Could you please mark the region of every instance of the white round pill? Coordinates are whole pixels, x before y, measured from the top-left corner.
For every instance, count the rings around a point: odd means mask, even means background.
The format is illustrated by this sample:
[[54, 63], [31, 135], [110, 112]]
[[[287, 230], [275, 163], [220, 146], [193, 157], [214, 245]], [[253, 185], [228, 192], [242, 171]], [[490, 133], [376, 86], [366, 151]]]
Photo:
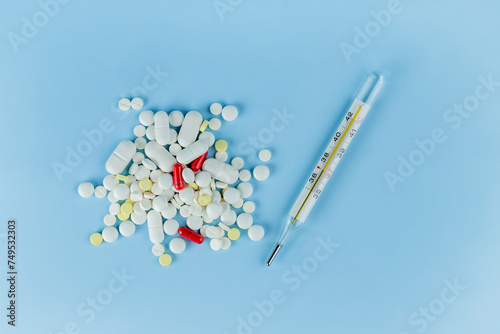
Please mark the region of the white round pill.
[[97, 186], [95, 189], [94, 193], [97, 198], [103, 198], [107, 195], [107, 191], [105, 187], [103, 186]]
[[177, 142], [177, 140], [178, 134], [176, 130], [172, 128], [170, 128], [170, 141], [166, 144], [171, 145]]
[[265, 233], [265, 232], [262, 226], [258, 225], [251, 225], [248, 230], [248, 234], [249, 238], [253, 241], [258, 241], [262, 239], [264, 237]]
[[266, 162], [270, 160], [272, 155], [270, 151], [266, 149], [264, 149], [260, 151], [258, 155], [260, 160], [264, 162]]
[[156, 211], [160, 212], [164, 211], [167, 207], [167, 202], [165, 198], [161, 196], [158, 196], [154, 198], [152, 202], [152, 208]]
[[210, 242], [210, 246], [212, 249], [212, 250], [216, 251], [220, 250], [222, 246], [222, 242], [221, 239], [212, 239]]
[[133, 162], [135, 163], [139, 163], [145, 158], [144, 154], [140, 152], [136, 152], [133, 158]]
[[252, 213], [254, 212], [256, 207], [254, 202], [250, 201], [246, 201], [248, 202], [244, 202], [243, 207], [244, 212], [248, 213]]
[[147, 127], [151, 126], [154, 122], [154, 113], [150, 110], [145, 110], [141, 112], [139, 116], [139, 120], [141, 124]]
[[233, 167], [239, 170], [240, 169], [244, 166], [244, 160], [240, 157], [236, 157], [232, 159], [231, 164]]
[[118, 215], [120, 211], [120, 204], [116, 203], [111, 203], [109, 207], [109, 210], [110, 214], [114, 215]]
[[128, 198], [130, 191], [129, 187], [127, 185], [123, 184], [119, 184], [115, 186], [112, 191], [113, 195], [119, 200], [125, 200]]
[[209, 217], [213, 219], [215, 219], [219, 218], [222, 213], [222, 206], [218, 203], [217, 203], [211, 202], [213, 203], [208, 204], [206, 208], [206, 212]]
[[221, 114], [222, 110], [222, 105], [219, 103], [212, 103], [210, 106], [210, 111], [213, 115], [217, 115]]
[[163, 194], [164, 190], [162, 187], [160, 187], [158, 183], [153, 183], [153, 184], [150, 191], [155, 195], [159, 196]]
[[160, 186], [162, 188], [166, 190], [171, 189], [173, 185], [173, 179], [172, 175], [168, 173], [163, 173], [165, 174], [160, 175], [158, 179], [158, 183]]
[[241, 198], [246, 198], [250, 197], [253, 193], [253, 188], [251, 184], [247, 182], [242, 182], [237, 186], [237, 190], [240, 192], [241, 196]]
[[223, 196], [224, 200], [229, 204], [231, 204], [231, 205], [237, 202], [241, 197], [240, 192], [236, 189], [232, 188], [228, 188], [224, 191]]
[[146, 132], [146, 136], [150, 141], [154, 141], [156, 138], [155, 126], [154, 125], [150, 125], [152, 126], [147, 127]]
[[173, 156], [176, 156], [181, 150], [182, 152], [182, 148], [179, 144], [175, 143], [171, 145], [170, 144], [169, 151]]
[[230, 210], [221, 214], [221, 222], [228, 226], [232, 225], [236, 222], [237, 216], [236, 212], [232, 210]]
[[115, 185], [117, 185], [119, 182], [114, 175], [107, 175], [103, 180], [103, 186], [109, 191], [111, 191]]
[[115, 195], [114, 195], [112, 191], [111, 190], [108, 194], [108, 199], [109, 201], [114, 203], [117, 202], [118, 202], [118, 200]]
[[218, 229], [214, 226], [210, 226], [208, 225], [205, 230], [205, 232], [208, 238], [216, 238], [218, 234]]
[[190, 216], [190, 206], [188, 205], [184, 205], [180, 208], [179, 213], [182, 217], [187, 218]]
[[206, 233], [206, 228], [207, 230], [208, 225], [204, 225], [200, 228], [199, 233], [205, 238], [207, 238], [208, 237]]
[[239, 209], [240, 208], [243, 206], [244, 201], [240, 196], [240, 198], [236, 203], [232, 204], [233, 208]]
[[159, 178], [163, 173], [160, 169], [155, 169], [157, 170], [153, 170], [150, 174], [150, 178], [153, 182], [157, 183]]
[[161, 215], [162, 213], [163, 218], [167, 219], [171, 219], [175, 217], [177, 214], [177, 209], [173, 204], [169, 203], [167, 206], [167, 209], [163, 211], [162, 211]]
[[253, 224], [253, 220], [252, 216], [248, 213], [240, 213], [242, 214], [238, 215], [237, 222], [238, 227], [241, 229], [248, 229]]
[[151, 209], [152, 203], [151, 205], [151, 200], [150, 200], [146, 198], [142, 199], [139, 203], [140, 203], [140, 207], [144, 210], [146, 211]]
[[208, 132], [207, 131], [202, 133], [201, 133], [198, 138], [198, 140], [203, 140], [207, 143], [209, 147], [213, 146], [215, 142], [215, 136], [212, 134], [214, 133]]
[[179, 197], [181, 201], [187, 204], [191, 204], [193, 200], [194, 195], [194, 191], [192, 188], [188, 187], [184, 187], [183, 189], [179, 191]]
[[251, 172], [249, 170], [245, 169], [243, 170], [241, 170], [239, 174], [239, 179], [244, 182], [246, 182], [250, 181], [251, 177]]
[[269, 176], [270, 172], [268, 167], [264, 165], [259, 165], [255, 167], [253, 171], [253, 175], [258, 181], [262, 181], [266, 180]]
[[209, 125], [210, 129], [215, 131], [220, 129], [221, 125], [221, 121], [220, 120], [216, 118], [212, 118], [211, 120], [210, 118]]
[[238, 116], [238, 111], [236, 107], [232, 105], [228, 105], [224, 107], [221, 112], [222, 114], [222, 118], [227, 121], [234, 121]]
[[111, 226], [107, 226], [109, 227], [104, 228], [102, 232], [102, 234], [103, 240], [109, 243], [115, 242], [118, 237], [118, 231], [115, 227]]
[[228, 153], [226, 152], [217, 152], [215, 155], [216, 160], [220, 161], [221, 162], [226, 162], [228, 158]]
[[131, 215], [131, 221], [137, 225], [141, 225], [145, 223], [147, 218], [147, 216], [145, 212], [143, 213], [136, 212], [134, 211]]
[[183, 253], [186, 247], [186, 243], [184, 239], [180, 238], [175, 238], [170, 241], [169, 246], [170, 250], [175, 254], [178, 254]]
[[142, 109], [142, 108], [144, 104], [143, 100], [140, 98], [136, 97], [131, 100], [131, 106], [134, 110], [138, 110]]
[[196, 184], [201, 187], [208, 187], [210, 184], [211, 180], [211, 176], [208, 172], [204, 171], [200, 172], [196, 175], [195, 180]]
[[178, 127], [182, 125], [184, 118], [184, 117], [183, 113], [177, 110], [176, 110], [169, 112], [169, 119], [170, 125], [175, 126], [173, 127]]
[[110, 226], [114, 225], [116, 222], [116, 216], [112, 214], [109, 214], [105, 215], [103, 220], [104, 220], [105, 225]]
[[222, 202], [220, 203], [223, 210], [222, 212], [223, 214], [228, 212], [230, 209], [230, 205], [226, 202]]
[[195, 231], [200, 229], [203, 225], [203, 221], [201, 217], [197, 216], [189, 216], [187, 220], [187, 225], [191, 230]]
[[137, 125], [134, 129], [133, 132], [136, 137], [144, 137], [146, 133], [146, 129], [145, 126], [141, 125]]
[[163, 245], [161, 244], [154, 244], [152, 248], [152, 253], [156, 256], [160, 256], [164, 253], [165, 249]]
[[78, 187], [78, 192], [80, 196], [84, 198], [88, 198], [92, 196], [94, 193], [94, 186], [89, 182], [82, 182]]
[[189, 168], [184, 168], [182, 171], [182, 176], [184, 180], [187, 184], [190, 184], [194, 182], [195, 180], [195, 175], [193, 171]]
[[134, 141], [134, 143], [137, 149], [141, 150], [144, 149], [147, 143], [147, 140], [145, 138], [141, 137], [140, 138], [136, 138]]
[[122, 236], [127, 237], [132, 236], [135, 232], [135, 224], [130, 221], [127, 220], [120, 223], [119, 227], [119, 231]]
[[176, 234], [179, 228], [179, 223], [174, 219], [167, 219], [163, 225], [164, 232], [168, 235], [172, 236]]
[[130, 109], [131, 105], [131, 101], [127, 98], [123, 98], [119, 100], [118, 105], [118, 106], [121, 110], [126, 111]]
[[226, 250], [226, 249], [230, 248], [231, 244], [231, 240], [227, 237], [225, 237], [221, 238], [222, 243], [221, 248], [221, 249]]
[[136, 162], [132, 163], [130, 167], [129, 168], [129, 174], [134, 175], [135, 175], [138, 170], [139, 166], [138, 163], [134, 163]]

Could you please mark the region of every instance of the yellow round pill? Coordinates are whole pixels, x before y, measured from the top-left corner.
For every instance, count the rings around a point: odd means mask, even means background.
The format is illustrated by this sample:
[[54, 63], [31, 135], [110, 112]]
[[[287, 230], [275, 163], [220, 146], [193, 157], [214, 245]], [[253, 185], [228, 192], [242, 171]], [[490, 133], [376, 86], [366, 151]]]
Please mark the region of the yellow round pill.
[[139, 183], [139, 188], [144, 191], [147, 191], [151, 189], [152, 185], [152, 181], [150, 179], [146, 178], [142, 179], [141, 179]]
[[130, 215], [131, 214], [125, 214], [127, 213], [120, 212], [117, 216], [120, 220], [124, 221], [129, 219]]
[[231, 228], [227, 233], [228, 238], [231, 240], [237, 240], [240, 236], [240, 231], [236, 228]]
[[212, 197], [210, 195], [206, 194], [203, 194], [199, 196], [198, 201], [199, 205], [203, 206], [204, 207], [211, 203], [212, 201]]
[[168, 266], [170, 265], [172, 261], [172, 257], [168, 254], [164, 253], [159, 258], [159, 263], [163, 266]]
[[126, 202], [122, 204], [120, 208], [120, 212], [124, 214], [129, 215], [133, 212], [133, 207], [131, 203]]
[[102, 243], [103, 239], [101, 233], [93, 233], [90, 238], [90, 242], [94, 245], [100, 245]]
[[227, 142], [224, 140], [219, 140], [215, 142], [215, 147], [216, 151], [221, 152], [225, 152], [227, 150], [228, 146]]

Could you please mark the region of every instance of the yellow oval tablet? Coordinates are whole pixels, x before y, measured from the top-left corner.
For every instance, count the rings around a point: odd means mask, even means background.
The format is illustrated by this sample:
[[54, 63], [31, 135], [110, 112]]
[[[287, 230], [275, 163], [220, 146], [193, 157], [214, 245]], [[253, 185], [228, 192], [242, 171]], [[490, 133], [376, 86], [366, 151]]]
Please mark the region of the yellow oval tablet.
[[162, 254], [159, 258], [159, 263], [163, 266], [168, 266], [170, 265], [172, 261], [172, 257], [168, 254], [164, 253], [166, 254]]
[[131, 214], [126, 214], [122, 212], [120, 212], [117, 216], [120, 220], [124, 221], [129, 219], [130, 215]]
[[204, 206], [202, 207], [206, 206], [212, 202], [212, 197], [210, 195], [206, 194], [203, 194], [198, 197], [198, 201], [199, 205]]
[[215, 147], [216, 151], [221, 152], [225, 152], [227, 150], [228, 146], [227, 142], [224, 140], [219, 140], [215, 142]]
[[200, 127], [200, 131], [203, 132], [205, 131], [209, 124], [209, 121], [208, 120], [204, 120]]
[[102, 243], [103, 239], [101, 233], [93, 233], [90, 238], [90, 242], [94, 245], [100, 245]]
[[150, 179], [146, 178], [139, 180], [139, 188], [144, 191], [149, 191], [151, 189], [152, 185], [152, 181]]
[[133, 207], [131, 203], [128, 203], [126, 202], [122, 204], [120, 208], [120, 212], [124, 214], [129, 215], [133, 212]]
[[227, 233], [228, 238], [231, 240], [237, 240], [240, 236], [240, 231], [236, 228], [231, 228]]

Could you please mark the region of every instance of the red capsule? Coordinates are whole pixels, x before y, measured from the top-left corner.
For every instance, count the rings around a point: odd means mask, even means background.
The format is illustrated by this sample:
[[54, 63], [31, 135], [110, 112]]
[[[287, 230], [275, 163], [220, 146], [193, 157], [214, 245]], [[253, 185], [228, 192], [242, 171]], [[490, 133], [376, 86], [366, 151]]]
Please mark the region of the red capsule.
[[195, 232], [187, 227], [183, 226], [178, 229], [178, 232], [180, 236], [196, 243], [199, 244], [203, 243], [204, 239], [205, 238], [201, 235]]
[[199, 171], [202, 167], [203, 163], [205, 160], [208, 154], [208, 151], [202, 155], [194, 160], [191, 164], [191, 166], [190, 166], [192, 171], [195, 172]]
[[178, 163], [173, 166], [173, 182], [175, 189], [180, 190], [182, 190], [184, 187], [184, 181], [182, 175], [182, 171], [183, 169], [182, 164]]

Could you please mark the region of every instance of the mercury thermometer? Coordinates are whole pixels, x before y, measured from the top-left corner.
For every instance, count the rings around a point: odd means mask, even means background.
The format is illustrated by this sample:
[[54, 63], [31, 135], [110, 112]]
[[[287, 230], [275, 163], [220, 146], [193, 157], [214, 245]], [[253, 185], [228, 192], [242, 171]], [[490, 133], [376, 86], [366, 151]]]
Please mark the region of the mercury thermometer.
[[352, 105], [345, 116], [319, 161], [310, 175], [298, 198], [289, 213], [284, 225], [279, 239], [267, 262], [268, 267], [270, 265], [279, 251], [287, 241], [304, 223], [339, 163], [364, 120], [383, 87], [385, 82], [384, 78], [380, 75], [375, 73], [370, 73], [366, 79], [356, 97]]

